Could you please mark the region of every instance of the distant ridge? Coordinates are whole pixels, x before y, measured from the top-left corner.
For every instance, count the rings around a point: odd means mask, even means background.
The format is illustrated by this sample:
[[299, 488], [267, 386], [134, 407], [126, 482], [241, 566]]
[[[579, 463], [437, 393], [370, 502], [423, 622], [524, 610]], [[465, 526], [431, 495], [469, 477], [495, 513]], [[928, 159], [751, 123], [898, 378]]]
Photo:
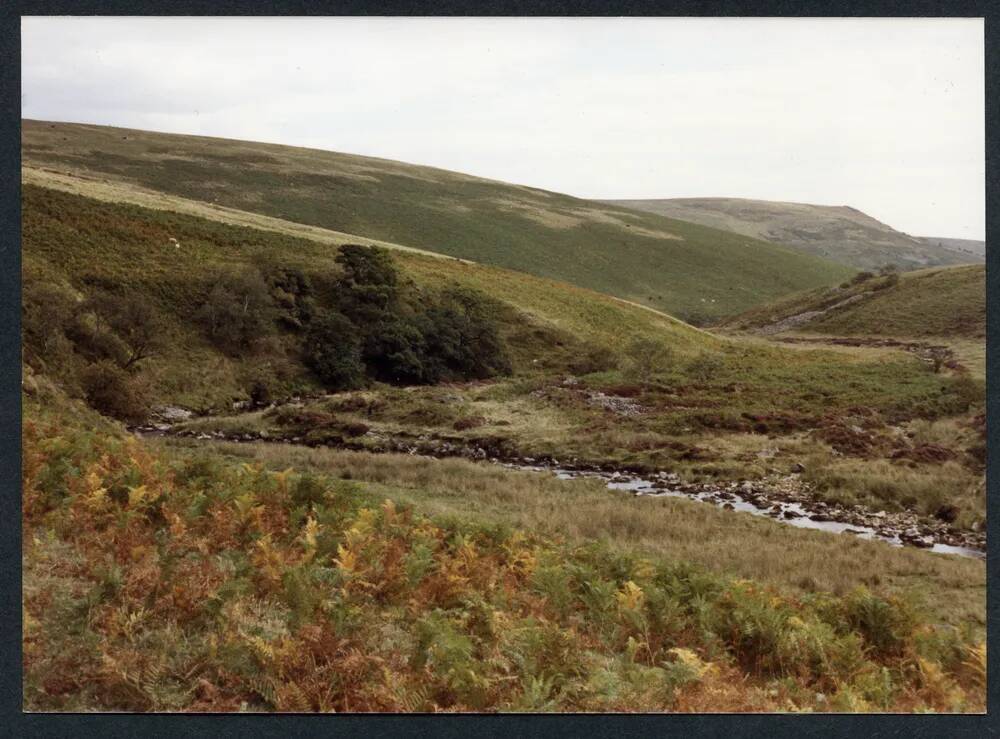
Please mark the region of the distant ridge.
[[821, 257], [863, 270], [872, 270], [888, 264], [907, 270], [938, 266], [982, 262], [984, 251], [976, 252], [975, 243], [956, 239], [915, 237], [901, 232], [850, 206], [830, 206], [734, 198], [686, 198], [682, 199], [620, 200], [600, 201], [727, 230], [784, 245], [805, 253]]

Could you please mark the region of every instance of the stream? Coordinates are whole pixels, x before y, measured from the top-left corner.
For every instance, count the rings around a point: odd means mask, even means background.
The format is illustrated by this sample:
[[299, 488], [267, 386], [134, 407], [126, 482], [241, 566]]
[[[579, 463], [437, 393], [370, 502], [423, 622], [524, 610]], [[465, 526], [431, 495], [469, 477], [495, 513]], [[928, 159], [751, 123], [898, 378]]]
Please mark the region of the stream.
[[[629, 492], [638, 497], [674, 497], [706, 503], [732, 510], [769, 518], [799, 528], [818, 530], [834, 533], [854, 535], [859, 538], [885, 542], [898, 548], [909, 545], [898, 535], [886, 535], [874, 527], [858, 523], [829, 520], [824, 516], [811, 512], [798, 502], [769, 500], [763, 505], [752, 502], [741, 495], [739, 486], [691, 490], [692, 486], [680, 484], [676, 476], [664, 473], [649, 477], [617, 472], [584, 471], [551, 466], [505, 463], [505, 467], [525, 471], [553, 473], [559, 479], [596, 478], [604, 481], [608, 489]], [[985, 551], [970, 547], [934, 542], [931, 546], [920, 546], [928, 551], [985, 560]]]
[[[856, 506], [848, 507], [822, 502], [801, 488], [794, 476], [782, 481], [752, 483], [747, 481], [710, 484], [683, 483], [676, 474], [664, 472], [642, 473], [564, 467], [553, 461], [527, 458], [499, 458], [481, 449], [473, 450], [450, 446], [429, 448], [403, 442], [380, 450], [365, 449], [369, 453], [392, 452], [413, 454], [429, 458], [460, 457], [522, 471], [553, 474], [563, 480], [586, 478], [603, 480], [609, 490], [627, 492], [639, 497], [675, 497], [713, 505], [724, 509], [765, 517], [794, 527], [851, 535], [899, 547], [911, 546], [938, 553], [985, 560], [985, 538], [983, 534], [957, 531], [941, 521], [919, 518], [912, 512], [889, 513], [868, 511]], [[182, 431], [176, 435], [207, 440], [296, 444], [297, 438], [264, 438], [260, 435], [197, 434]], [[175, 436], [169, 425], [136, 427], [132, 430], [140, 436]]]

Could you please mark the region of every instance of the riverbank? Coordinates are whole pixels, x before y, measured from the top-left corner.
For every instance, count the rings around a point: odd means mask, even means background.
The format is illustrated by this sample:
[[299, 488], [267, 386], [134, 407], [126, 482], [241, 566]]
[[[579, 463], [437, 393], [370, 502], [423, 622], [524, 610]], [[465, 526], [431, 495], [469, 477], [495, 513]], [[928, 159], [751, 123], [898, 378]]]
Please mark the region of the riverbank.
[[586, 477], [601, 479], [609, 489], [629, 491], [637, 495], [682, 497], [731, 511], [763, 516], [797, 528], [814, 529], [885, 542], [890, 545], [915, 547], [963, 557], [985, 558], [986, 532], [959, 529], [948, 522], [919, 515], [911, 511], [890, 512], [823, 501], [797, 471], [786, 475], [772, 475], [760, 480], [745, 480], [696, 483], [685, 482], [669, 471], [622, 467], [600, 462], [521, 456], [510, 440], [486, 437], [472, 440], [459, 437], [442, 437], [436, 434], [390, 435], [366, 429], [354, 437], [327, 437], [321, 442], [292, 433], [281, 435], [262, 430], [236, 432], [191, 430], [165, 422], [133, 428], [134, 433], [147, 436], [173, 436], [201, 441], [260, 442], [330, 448], [377, 454], [395, 453], [424, 456], [437, 459], [456, 458], [501, 465], [522, 470], [552, 473], [563, 479]]

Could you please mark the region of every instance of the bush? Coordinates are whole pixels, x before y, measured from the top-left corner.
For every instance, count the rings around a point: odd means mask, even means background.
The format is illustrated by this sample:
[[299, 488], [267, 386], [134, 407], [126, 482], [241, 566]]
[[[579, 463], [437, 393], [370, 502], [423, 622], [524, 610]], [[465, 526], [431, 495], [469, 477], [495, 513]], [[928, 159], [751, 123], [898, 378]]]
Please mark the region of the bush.
[[426, 311], [423, 330], [425, 347], [424, 372], [426, 381], [435, 382], [441, 379], [481, 379], [511, 372], [511, 365], [497, 328], [488, 315], [486, 301], [480, 296], [468, 290], [452, 289], [444, 293], [439, 301]]
[[82, 382], [86, 399], [91, 406], [103, 414], [128, 422], [140, 422], [146, 418], [149, 412], [150, 402], [144, 386], [139, 379], [131, 375], [111, 361], [103, 360], [87, 366], [83, 373]]
[[72, 347], [64, 332], [76, 311], [76, 300], [68, 289], [54, 283], [26, 277], [22, 287], [21, 319], [22, 339], [28, 361], [58, 360], [68, 354]]
[[361, 343], [357, 329], [349, 320], [339, 313], [330, 313], [311, 322], [305, 338], [303, 349], [305, 361], [327, 388], [333, 390], [349, 389], [360, 385], [364, 377], [364, 367], [361, 357]]
[[724, 362], [721, 357], [707, 352], [703, 352], [687, 364], [686, 371], [688, 375], [702, 382], [708, 381], [714, 378], [724, 368]]
[[302, 271], [295, 268], [272, 266], [266, 272], [270, 290], [270, 294], [277, 310], [277, 320], [287, 328], [294, 331], [302, 330], [316, 313], [311, 280]]
[[617, 369], [619, 365], [619, 358], [610, 348], [602, 346], [586, 346], [569, 364], [569, 370], [575, 374], [583, 375]]
[[74, 350], [91, 362], [110, 361], [122, 368], [127, 361], [129, 353], [128, 349], [122, 340], [105, 326], [92, 311], [82, 309], [74, 315], [66, 327], [65, 334], [72, 342]]
[[349, 244], [342, 246], [335, 260], [343, 269], [343, 273], [337, 283], [339, 308], [341, 312], [359, 326], [371, 326], [386, 318], [387, 314], [396, 311], [398, 300], [398, 276], [390, 255], [383, 249]]
[[[480, 379], [511, 372], [511, 365], [486, 300], [473, 291], [452, 288], [439, 294], [419, 295], [402, 292], [396, 270], [388, 253], [380, 248], [344, 245], [336, 260], [344, 270], [336, 284], [338, 305], [343, 316], [352, 323], [361, 346], [361, 357], [370, 376], [382, 381], [395, 384], [428, 384], [443, 380]], [[306, 355], [315, 354], [314, 342]]]
[[654, 374], [662, 371], [672, 364], [674, 357], [673, 349], [654, 339], [644, 337], [633, 340], [624, 351], [628, 364], [628, 373], [640, 381], [648, 381]]

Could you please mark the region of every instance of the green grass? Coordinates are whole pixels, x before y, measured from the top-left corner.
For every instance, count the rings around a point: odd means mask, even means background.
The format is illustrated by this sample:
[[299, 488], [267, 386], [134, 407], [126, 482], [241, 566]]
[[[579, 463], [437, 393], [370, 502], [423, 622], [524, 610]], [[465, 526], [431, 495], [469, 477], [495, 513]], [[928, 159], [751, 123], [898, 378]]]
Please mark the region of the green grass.
[[787, 297], [768, 305], [760, 306], [725, 321], [726, 327], [753, 330], [801, 313], [825, 310], [852, 296], [862, 296], [856, 302], [837, 308], [795, 327], [795, 331], [846, 336], [879, 336], [909, 338], [985, 338], [986, 305], [985, 268], [982, 264], [926, 269], [902, 274], [895, 285], [882, 276], [845, 288], [819, 289]]
[[[852, 425], [859, 407], [874, 415], [878, 439], [890, 439], [888, 425], [965, 413], [981, 401], [982, 383], [930, 372], [915, 357], [902, 353], [786, 348], [765, 342], [717, 337], [660, 314], [584, 289], [507, 270], [417, 254], [394, 252], [396, 263], [419, 290], [456, 284], [482, 291], [498, 302], [497, 319], [514, 361], [515, 377], [498, 382], [453, 388], [394, 389], [380, 386], [369, 393], [380, 403], [371, 417], [335, 412], [331, 427], [300, 429], [269, 416], [198, 422], [215, 428], [337, 435], [340, 422], [364, 423], [390, 435], [436, 434], [459, 440], [490, 436], [523, 453], [654, 468], [672, 467], [697, 480], [765, 475], [769, 466], [728, 451], [719, 440], [733, 434], [787, 435]], [[277, 397], [322, 390], [299, 360], [295, 335], [279, 333], [276, 341], [240, 357], [220, 353], [191, 319], [217, 275], [274, 262], [303, 269], [321, 288], [337, 270], [335, 245], [159, 210], [109, 203], [35, 186], [24, 187], [24, 265], [26, 285], [41, 279], [65, 283], [82, 294], [101, 286], [135, 291], [164, 317], [164, 347], [142, 367], [155, 401], [224, 413], [264, 374]], [[982, 502], [975, 465], [943, 488], [932, 470], [904, 471], [841, 463], [816, 441], [796, 454], [808, 458], [826, 497], [852, 502], [909, 507], [931, 514], [942, 497], [962, 505], [965, 524], [981, 518]], [[637, 337], [648, 337], [672, 349], [672, 357], [647, 380], [636, 380], [622, 351]], [[627, 394], [645, 411], [624, 418], [588, 401], [587, 393]], [[62, 380], [71, 392], [78, 367], [70, 363], [38, 369]], [[706, 377], [693, 372], [692, 363], [705, 354], [718, 362]], [[946, 445], [962, 460], [978, 442], [962, 438]], [[482, 416], [483, 423], [467, 430], [454, 430], [456, 420]], [[898, 447], [879, 441], [876, 457], [885, 459]], [[610, 365], [592, 365], [588, 356], [603, 350]], [[562, 385], [566, 375], [580, 375], [576, 385]]]
[[[550, 192], [391, 161], [291, 147], [84, 125], [23, 121], [22, 152], [25, 165], [123, 182], [199, 201], [513, 269], [603, 292], [668, 312], [690, 322], [708, 322], [794, 291], [834, 283], [852, 274], [852, 269], [749, 237]], [[718, 279], [724, 274], [740, 274], [740, 281]]]

